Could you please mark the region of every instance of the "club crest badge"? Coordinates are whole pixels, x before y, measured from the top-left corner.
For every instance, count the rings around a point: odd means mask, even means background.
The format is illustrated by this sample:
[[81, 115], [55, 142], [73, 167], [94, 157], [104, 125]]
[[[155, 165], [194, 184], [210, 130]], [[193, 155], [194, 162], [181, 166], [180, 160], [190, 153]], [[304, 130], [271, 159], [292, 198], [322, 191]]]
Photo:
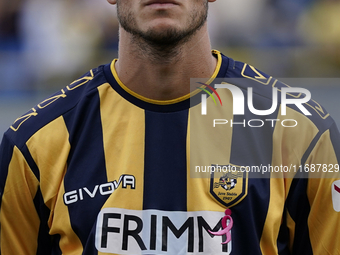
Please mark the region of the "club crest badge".
[[248, 173], [245, 171], [241, 171], [240, 166], [230, 165], [213, 165], [215, 170], [211, 172], [210, 181], [210, 193], [218, 202], [227, 207], [231, 207], [237, 204], [241, 201], [247, 196], [248, 188]]

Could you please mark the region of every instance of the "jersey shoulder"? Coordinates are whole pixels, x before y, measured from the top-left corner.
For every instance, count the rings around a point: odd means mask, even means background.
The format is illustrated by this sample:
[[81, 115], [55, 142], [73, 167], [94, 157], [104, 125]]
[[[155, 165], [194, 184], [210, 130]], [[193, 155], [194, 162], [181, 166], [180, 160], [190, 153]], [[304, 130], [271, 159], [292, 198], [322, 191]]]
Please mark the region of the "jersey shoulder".
[[15, 120], [5, 134], [12, 141], [18, 146], [23, 144], [33, 135], [44, 126], [62, 116], [66, 113], [81, 105], [81, 102], [97, 95], [97, 88], [101, 85], [107, 82], [103, 70], [104, 66], [100, 66], [91, 70], [59, 91], [48, 97], [32, 108], [27, 112]]
[[[229, 58], [229, 67], [225, 77], [225, 81], [236, 86], [241, 89], [245, 97], [245, 101], [247, 104], [247, 98], [252, 97], [253, 101], [253, 105], [261, 105], [260, 101], [268, 101], [269, 108], [272, 104], [273, 94], [277, 92], [277, 109], [282, 106], [282, 98], [286, 99], [284, 107], [290, 108], [290, 109], [303, 115], [302, 119], [311, 120], [320, 130], [324, 130], [334, 124], [334, 121], [324, 107], [316, 101], [313, 98], [308, 89], [301, 87], [294, 87], [274, 77], [269, 75], [253, 66], [249, 64], [234, 60]], [[308, 96], [308, 93], [311, 97], [308, 101], [304, 102], [304, 98]], [[310, 115], [304, 114], [307, 112], [302, 112], [301, 109], [305, 109]], [[252, 94], [249, 93], [251, 87]]]

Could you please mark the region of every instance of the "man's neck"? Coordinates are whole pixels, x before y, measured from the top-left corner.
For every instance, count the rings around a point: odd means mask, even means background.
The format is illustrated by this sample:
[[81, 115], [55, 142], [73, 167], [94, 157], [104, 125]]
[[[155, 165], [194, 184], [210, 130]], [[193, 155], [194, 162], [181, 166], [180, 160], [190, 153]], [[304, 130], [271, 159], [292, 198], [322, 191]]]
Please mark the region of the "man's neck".
[[150, 99], [161, 100], [171, 100], [185, 95], [190, 93], [190, 78], [210, 78], [214, 71], [216, 66], [216, 58], [212, 56], [210, 42], [206, 26], [204, 26], [198, 31], [186, 42], [171, 49], [167, 48], [165, 52], [159, 49], [153, 48], [149, 45], [145, 47], [135, 41], [131, 35], [122, 29], [120, 34], [119, 53], [119, 57], [115, 67], [119, 78], [128, 88], [142, 96]]

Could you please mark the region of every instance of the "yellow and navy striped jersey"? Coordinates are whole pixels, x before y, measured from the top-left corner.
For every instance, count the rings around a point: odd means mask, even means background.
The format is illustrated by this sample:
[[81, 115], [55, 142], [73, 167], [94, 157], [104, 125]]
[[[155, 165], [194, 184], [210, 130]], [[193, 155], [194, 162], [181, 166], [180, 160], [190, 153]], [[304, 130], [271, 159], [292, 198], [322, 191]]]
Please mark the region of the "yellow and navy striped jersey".
[[[294, 129], [277, 120], [282, 119], [279, 107], [268, 116], [255, 117], [246, 108], [243, 116], [232, 115], [233, 100], [224, 100], [218, 111], [226, 119], [234, 121], [234, 125], [219, 125], [215, 132], [205, 132], [194, 113], [201, 111], [201, 97], [204, 91], [174, 100], [160, 101], [147, 99], [129, 90], [118, 78], [113, 62], [90, 71], [82, 77], [40, 103], [15, 121], [3, 137], [0, 149], [1, 237], [0, 250], [2, 255], [23, 254], [27, 255], [40, 254], [88, 255], [111, 254], [249, 254], [253, 255], [324, 254], [340, 254], [340, 198], [339, 163], [340, 151], [340, 136], [334, 122], [322, 107], [312, 100], [304, 105], [313, 114], [307, 117], [295, 106], [289, 105], [285, 119], [295, 119], [299, 125]], [[282, 88], [283, 84], [251, 66], [234, 60], [214, 51], [218, 63], [212, 78], [243, 78], [234, 82], [246, 95], [248, 86], [253, 87], [253, 104], [258, 109], [267, 109], [271, 106], [269, 98], [273, 87]], [[272, 168], [293, 167], [296, 174], [305, 173], [298, 178], [281, 170], [282, 176], [274, 178], [270, 172], [261, 178], [252, 178], [251, 173], [239, 171], [242, 166], [252, 166]], [[231, 225], [231, 221], [223, 222], [224, 212], [228, 207], [232, 213], [231, 241], [222, 245], [227, 237], [210, 234], [222, 229], [224, 224]], [[239, 169], [221, 174], [211, 171], [207, 178], [193, 177], [191, 168], [202, 170], [217, 168], [217, 165]], [[308, 174], [318, 167], [334, 173], [333, 177], [308, 178], [305, 174], [308, 165]], [[216, 109], [211, 96], [207, 98], [208, 111], [212, 112]], [[216, 89], [221, 96], [230, 97], [228, 90]], [[262, 121], [271, 120], [261, 127], [253, 127]], [[197, 136], [204, 141], [198, 144], [193, 140]], [[221, 147], [222, 157], [217, 152]]]

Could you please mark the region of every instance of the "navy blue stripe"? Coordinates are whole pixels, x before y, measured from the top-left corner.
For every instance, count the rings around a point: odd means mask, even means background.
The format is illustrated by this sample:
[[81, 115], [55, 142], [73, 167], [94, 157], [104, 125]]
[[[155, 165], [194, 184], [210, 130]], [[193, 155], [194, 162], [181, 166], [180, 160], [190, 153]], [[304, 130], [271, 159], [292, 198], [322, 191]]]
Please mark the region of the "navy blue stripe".
[[166, 114], [162, 113], [145, 111], [145, 148], [144, 193], [144, 198], [143, 209], [154, 209], [172, 211], [186, 211], [187, 205], [187, 177], [186, 144], [187, 132], [188, 110]]
[[310, 211], [310, 206], [309, 201], [307, 195], [307, 191], [308, 179], [304, 178], [298, 178], [293, 180], [286, 202], [287, 209], [295, 223], [295, 235], [292, 254], [302, 254], [309, 255], [313, 254], [313, 253], [309, 236], [308, 222], [308, 218]]
[[14, 147], [10, 141], [5, 135], [2, 140], [0, 148], [0, 207], [1, 209], [1, 205], [2, 197], [6, 181], [8, 174], [8, 167], [10, 163], [13, 153], [13, 149]]
[[[296, 225], [295, 230], [295, 236], [293, 248], [293, 254], [313, 254], [312, 246], [310, 241], [308, 223], [308, 218], [310, 211], [310, 206], [307, 194], [308, 179], [305, 177], [308, 177], [308, 173], [301, 173], [293, 180], [287, 200], [286, 205], [290, 214]], [[334, 122], [330, 129], [330, 135], [331, 139], [336, 155], [339, 155], [340, 150], [340, 146], [338, 143], [334, 143], [334, 141], [339, 141], [340, 136], [335, 123]], [[301, 165], [304, 165], [310, 154], [313, 149], [323, 133], [319, 132], [313, 140], [303, 156], [301, 161]], [[336, 159], [339, 161], [339, 158]], [[299, 205], [298, 207], [295, 205]]]
[[25, 144], [21, 149], [21, 151], [27, 162], [30, 168], [39, 182], [40, 182], [40, 171], [36, 163], [31, 155], [27, 146]]
[[54, 236], [49, 235], [49, 233], [50, 229], [48, 225], [48, 221], [50, 213], [50, 209], [45, 205], [40, 188], [39, 188], [33, 200], [36, 210], [39, 216], [40, 222], [37, 243], [38, 244], [37, 249], [36, 255], [44, 255], [48, 254], [55, 255], [61, 255], [62, 253], [59, 246], [60, 239], [60, 235], [52, 235]]
[[[71, 147], [68, 162], [68, 168], [64, 178], [65, 188], [65, 192], [69, 192], [73, 190], [78, 190], [85, 187], [92, 193], [96, 185], [105, 184], [107, 180], [105, 160], [103, 144], [103, 139], [100, 110], [100, 100], [97, 90], [91, 90], [78, 104], [76, 108], [64, 115], [64, 119], [69, 133], [69, 139]], [[98, 213], [98, 208], [101, 208], [109, 195], [98, 196], [99, 191], [93, 200], [83, 189], [83, 201], [78, 194], [78, 201], [68, 205], [71, 225], [73, 229], [80, 239], [84, 247], [92, 227], [91, 222], [96, 222], [96, 218]]]
[[[333, 123], [329, 129], [330, 133], [330, 138], [337, 157], [337, 161], [338, 163], [340, 159], [338, 155], [340, 155], [340, 145], [335, 141], [340, 141], [340, 136], [339, 132], [335, 123], [333, 121]], [[324, 133], [324, 126], [323, 129], [320, 131], [318, 133], [313, 139], [309, 146], [305, 152], [301, 160], [301, 165], [305, 164], [313, 149], [314, 149], [320, 138]], [[296, 174], [296, 178], [308, 178], [308, 172], [300, 172], [300, 171]], [[330, 117], [327, 119], [328, 121], [332, 120]], [[325, 124], [328, 122], [324, 121], [327, 122], [323, 124]]]
[[96, 248], [94, 244], [96, 243], [96, 233], [97, 231], [96, 224], [94, 224], [91, 231], [90, 236], [89, 234], [88, 239], [86, 245], [83, 250], [83, 253], [80, 255], [94, 255], [98, 254], [98, 250]]
[[39, 216], [40, 221], [38, 237], [37, 242], [38, 245], [36, 254], [38, 255], [53, 254], [57, 255], [62, 254], [60, 249], [59, 246], [59, 242], [55, 242], [55, 240], [60, 240], [60, 236], [58, 235], [54, 236], [50, 236], [49, 233], [48, 221], [50, 213], [50, 212], [49, 208], [45, 205], [41, 192], [40, 188], [39, 188], [33, 200], [36, 210]]
[[277, 241], [278, 254], [281, 255], [291, 255], [289, 247], [289, 243], [286, 241], [289, 240], [289, 230], [287, 226], [287, 212], [285, 209], [283, 216], [283, 220], [280, 227], [279, 235]]
[[339, 164], [340, 160], [340, 142], [339, 144], [340, 138], [340, 134], [338, 129], [335, 123], [333, 123], [333, 124], [330, 128], [330, 137], [335, 153], [337, 157], [337, 161]]
[[[269, 198], [270, 191], [269, 178], [265, 178], [261, 179], [258, 178], [254, 179], [249, 179], [248, 188], [248, 194], [246, 198], [238, 204], [232, 207], [231, 208], [233, 221], [236, 227], [232, 229], [233, 240], [232, 238], [233, 246], [233, 251], [236, 254], [247, 254], [258, 255], [262, 254], [259, 245], [262, 234], [263, 228], [268, 210]], [[247, 245], [244, 245], [244, 240], [247, 240]]]
[[62, 252], [59, 245], [61, 237], [60, 235], [56, 235], [52, 237], [52, 246], [51, 255], [62, 255]]

